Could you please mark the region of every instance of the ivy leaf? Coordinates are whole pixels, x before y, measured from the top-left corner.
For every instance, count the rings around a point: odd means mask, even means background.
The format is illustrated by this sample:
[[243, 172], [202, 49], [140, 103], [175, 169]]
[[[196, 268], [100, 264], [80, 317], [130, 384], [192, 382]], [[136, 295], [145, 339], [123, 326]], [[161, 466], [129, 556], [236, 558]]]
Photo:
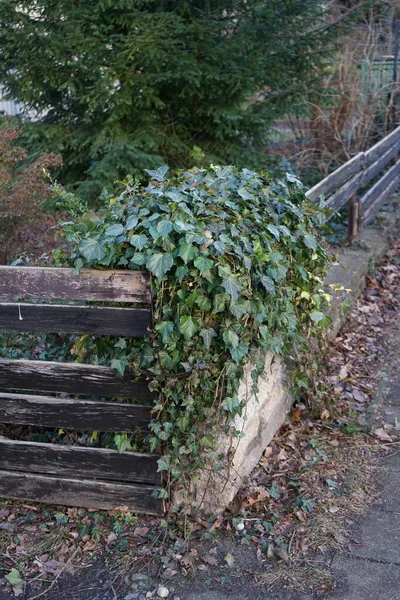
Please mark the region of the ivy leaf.
[[214, 265], [214, 262], [204, 256], [200, 256], [194, 261], [194, 265], [200, 272], [202, 274], [206, 271], [211, 269]]
[[127, 357], [122, 357], [118, 359], [112, 359], [111, 362], [111, 368], [115, 369], [119, 372], [121, 376], [123, 376], [128, 365], [128, 361]]
[[234, 348], [238, 348], [237, 347], [239, 343], [239, 337], [233, 330], [229, 329], [223, 332], [223, 339], [225, 343], [228, 347]]
[[310, 313], [309, 316], [315, 324], [316, 324], [320, 323], [325, 317], [325, 314], [319, 311], [314, 311]]
[[105, 235], [108, 236], [116, 237], [124, 233], [124, 229], [123, 225], [119, 224], [115, 224], [108, 227], [105, 232]]
[[280, 237], [280, 232], [277, 226], [276, 226], [272, 224], [268, 224], [266, 227], [266, 229], [271, 232], [278, 241]]
[[247, 301], [243, 301], [235, 302], [231, 301], [229, 308], [232, 315], [239, 319], [248, 312], [249, 307]]
[[163, 343], [167, 343], [171, 338], [174, 327], [174, 323], [171, 321], [163, 321], [155, 324], [155, 330], [159, 332], [161, 336]]
[[213, 328], [208, 328], [210, 329], [201, 329], [200, 334], [201, 338], [202, 337], [207, 350], [209, 349], [212, 343], [213, 338], [217, 337], [217, 334]]
[[11, 570], [5, 577], [11, 586], [19, 588], [23, 586], [23, 580], [18, 570], [14, 568], [11, 569]]
[[166, 237], [167, 235], [173, 231], [173, 226], [170, 220], [163, 220], [159, 221], [156, 228], [159, 233], [162, 237]]
[[225, 307], [226, 304], [229, 299], [228, 295], [224, 293], [219, 293], [221, 294], [216, 294], [214, 297], [213, 308], [212, 313], [217, 314], [224, 311]]
[[214, 446], [214, 439], [212, 435], [210, 434], [206, 434], [202, 438], [201, 437], [199, 442], [201, 447], [212, 449]]
[[130, 244], [139, 250], [142, 250], [146, 245], [148, 241], [148, 237], [146, 235], [142, 234], [135, 234], [130, 237]]
[[169, 455], [164, 455], [157, 460], [158, 468], [157, 467], [157, 472], [166, 471], [168, 471], [170, 467], [171, 462], [170, 457]]
[[304, 234], [304, 241], [306, 246], [311, 249], [315, 251], [317, 248], [317, 241], [316, 237], [310, 234], [306, 234], [305, 236]]
[[127, 436], [127, 434], [115, 434], [114, 439], [117, 449], [118, 453], [122, 453], [126, 450], [130, 450], [132, 447], [130, 441]]
[[155, 170], [150, 170], [144, 169], [144, 170], [151, 178], [151, 179], [155, 180], [159, 182], [165, 181], [165, 176], [169, 169], [168, 165], [164, 165]]
[[236, 348], [231, 347], [229, 349], [232, 359], [238, 364], [240, 364], [241, 360], [248, 354], [248, 346], [243, 344], [239, 344]]
[[106, 253], [103, 245], [98, 239], [91, 238], [82, 240], [79, 246], [80, 251], [89, 262], [98, 260], [99, 261], [103, 259]]
[[198, 250], [195, 246], [187, 244], [181, 244], [179, 247], [178, 252], [178, 256], [179, 256], [184, 260], [185, 264], [186, 264], [195, 258], [198, 254]]
[[146, 257], [145, 254], [139, 252], [135, 252], [131, 259], [130, 258], [130, 262], [140, 266], [144, 265], [146, 261]]
[[183, 279], [187, 276], [188, 272], [188, 269], [186, 265], [184, 266], [180, 266], [176, 269], [176, 273], [179, 283], [181, 283]]
[[227, 294], [231, 296], [233, 300], [237, 300], [239, 296], [239, 292], [240, 292], [242, 288], [240, 283], [239, 281], [235, 276], [231, 275], [232, 276], [225, 277], [223, 278], [222, 285], [224, 288]]
[[263, 275], [260, 279], [262, 284], [266, 290], [268, 292], [273, 295], [275, 295], [276, 291], [275, 289], [275, 285], [273, 281], [270, 277]]
[[186, 340], [189, 340], [200, 328], [199, 324], [197, 320], [190, 316], [183, 316], [179, 321], [178, 328]]
[[172, 267], [174, 263], [173, 258], [171, 254], [165, 253], [156, 253], [149, 256], [146, 262], [146, 266], [151, 273], [161, 280], [164, 276]]
[[212, 304], [211, 300], [204, 295], [202, 294], [196, 298], [195, 302], [198, 306], [201, 311], [210, 311]]
[[245, 200], [250, 200], [254, 199], [254, 195], [251, 194], [243, 187], [237, 190], [239, 191], [237, 192], [240, 197]]
[[134, 229], [137, 225], [139, 220], [137, 216], [133, 215], [131, 215], [127, 220], [126, 225], [126, 229], [129, 230]]
[[115, 349], [116, 348], [125, 349], [127, 345], [126, 340], [126, 339], [122, 337], [120, 338], [119, 338], [118, 342], [114, 344]]

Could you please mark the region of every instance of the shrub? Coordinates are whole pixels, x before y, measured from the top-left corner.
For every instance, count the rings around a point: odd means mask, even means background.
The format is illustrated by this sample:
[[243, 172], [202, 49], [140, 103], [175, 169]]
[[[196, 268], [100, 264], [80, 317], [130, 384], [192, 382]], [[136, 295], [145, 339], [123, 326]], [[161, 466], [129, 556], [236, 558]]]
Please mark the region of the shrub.
[[[66, 259], [79, 270], [83, 267], [146, 269], [152, 274], [152, 288], [154, 299], [154, 329], [146, 339], [117, 341], [110, 356], [111, 363], [121, 374], [129, 364], [138, 376], [145, 374], [157, 394], [150, 437], [151, 448], [162, 445], [163, 455], [159, 462], [159, 470], [168, 470], [172, 481], [202, 465], [201, 452], [206, 447], [215, 461], [214, 436], [215, 428], [230, 423], [244, 408], [237, 394], [245, 363], [252, 360], [254, 388], [257, 392], [257, 380], [264, 367], [266, 351], [282, 355], [291, 354], [314, 332], [330, 321], [324, 312], [329, 296], [323, 289], [322, 280], [329, 262], [325, 247], [320, 243], [318, 230], [324, 219], [323, 211], [307, 200], [301, 183], [291, 174], [281, 180], [273, 180], [268, 174], [216, 166], [177, 172], [168, 178], [166, 168], [150, 172], [151, 180], [146, 189], [130, 180], [120, 197], [111, 201], [108, 209], [96, 215], [87, 213], [75, 220], [63, 224], [64, 234], [75, 250]], [[65, 261], [65, 252], [58, 257]]]
[[45, 245], [38, 237], [43, 237], [50, 226], [56, 224], [52, 216], [40, 214], [40, 208], [43, 202], [53, 196], [45, 172], [49, 169], [62, 164], [61, 157], [54, 154], [47, 154], [40, 157], [30, 164], [25, 164], [26, 151], [14, 143], [19, 134], [19, 130], [6, 124], [0, 131], [0, 236], [2, 247], [0, 258], [0, 262], [5, 263], [18, 252], [27, 250], [34, 244], [42, 244], [43, 250]]

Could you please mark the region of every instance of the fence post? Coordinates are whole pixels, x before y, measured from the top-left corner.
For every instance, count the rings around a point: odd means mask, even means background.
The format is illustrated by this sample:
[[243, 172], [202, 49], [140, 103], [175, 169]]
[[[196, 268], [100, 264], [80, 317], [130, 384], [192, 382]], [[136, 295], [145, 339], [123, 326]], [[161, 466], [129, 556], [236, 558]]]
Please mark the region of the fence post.
[[358, 231], [359, 217], [359, 204], [357, 200], [356, 194], [353, 194], [348, 201], [348, 241], [350, 245], [353, 243]]

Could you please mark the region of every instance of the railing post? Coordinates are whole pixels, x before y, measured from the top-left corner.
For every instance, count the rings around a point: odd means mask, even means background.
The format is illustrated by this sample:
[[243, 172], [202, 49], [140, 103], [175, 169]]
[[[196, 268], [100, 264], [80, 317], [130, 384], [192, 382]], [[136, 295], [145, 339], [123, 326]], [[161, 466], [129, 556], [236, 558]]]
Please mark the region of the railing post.
[[348, 241], [350, 245], [353, 243], [358, 231], [358, 227], [359, 221], [358, 217], [359, 215], [359, 204], [357, 200], [356, 194], [353, 194], [348, 201]]

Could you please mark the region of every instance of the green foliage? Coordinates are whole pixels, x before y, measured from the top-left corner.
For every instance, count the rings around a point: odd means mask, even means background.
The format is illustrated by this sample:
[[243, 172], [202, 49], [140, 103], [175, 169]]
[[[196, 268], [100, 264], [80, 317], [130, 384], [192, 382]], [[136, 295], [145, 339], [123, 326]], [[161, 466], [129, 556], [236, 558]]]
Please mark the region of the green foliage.
[[[323, 313], [329, 297], [322, 288], [322, 279], [329, 261], [324, 246], [319, 242], [317, 228], [324, 220], [324, 211], [307, 201], [301, 183], [289, 174], [285, 180], [272, 180], [269, 175], [228, 167], [211, 167], [176, 173], [167, 179], [165, 170], [152, 172], [152, 179], [145, 189], [129, 180], [124, 194], [110, 202], [110, 207], [96, 215], [85, 213], [79, 219], [63, 223], [64, 234], [75, 249], [67, 256], [62, 251], [58, 258], [78, 267], [148, 269], [152, 274], [152, 290], [154, 298], [154, 329], [146, 339], [122, 339], [111, 346], [110, 363], [121, 374], [129, 363], [137, 375], [145, 373], [157, 395], [149, 442], [152, 449], [162, 444], [163, 454], [158, 469], [170, 471], [172, 480], [201, 466], [201, 451], [205, 447], [217, 466], [217, 455], [213, 448], [213, 432], [242, 412], [244, 401], [237, 396], [245, 363], [252, 360], [254, 388], [257, 392], [257, 377], [263, 371], [265, 352], [293, 354], [294, 348], [329, 320]], [[123, 437], [117, 439], [117, 448], [124, 449]]]
[[110, 187], [128, 172], [142, 178], [143, 169], [166, 163], [175, 168], [216, 162], [261, 168], [265, 161], [266, 131], [272, 120], [309, 95], [320, 84], [329, 56], [330, 42], [341, 34], [340, 22], [322, 0], [179, 0], [86, 0], [82, 3], [38, 0], [3, 0], [0, 4], [0, 82], [10, 96], [41, 115], [41, 121], [27, 128], [27, 142], [32, 152], [52, 150], [63, 155], [64, 167], [60, 180], [65, 184], [80, 181], [79, 192], [87, 198], [97, 197], [105, 185]]

